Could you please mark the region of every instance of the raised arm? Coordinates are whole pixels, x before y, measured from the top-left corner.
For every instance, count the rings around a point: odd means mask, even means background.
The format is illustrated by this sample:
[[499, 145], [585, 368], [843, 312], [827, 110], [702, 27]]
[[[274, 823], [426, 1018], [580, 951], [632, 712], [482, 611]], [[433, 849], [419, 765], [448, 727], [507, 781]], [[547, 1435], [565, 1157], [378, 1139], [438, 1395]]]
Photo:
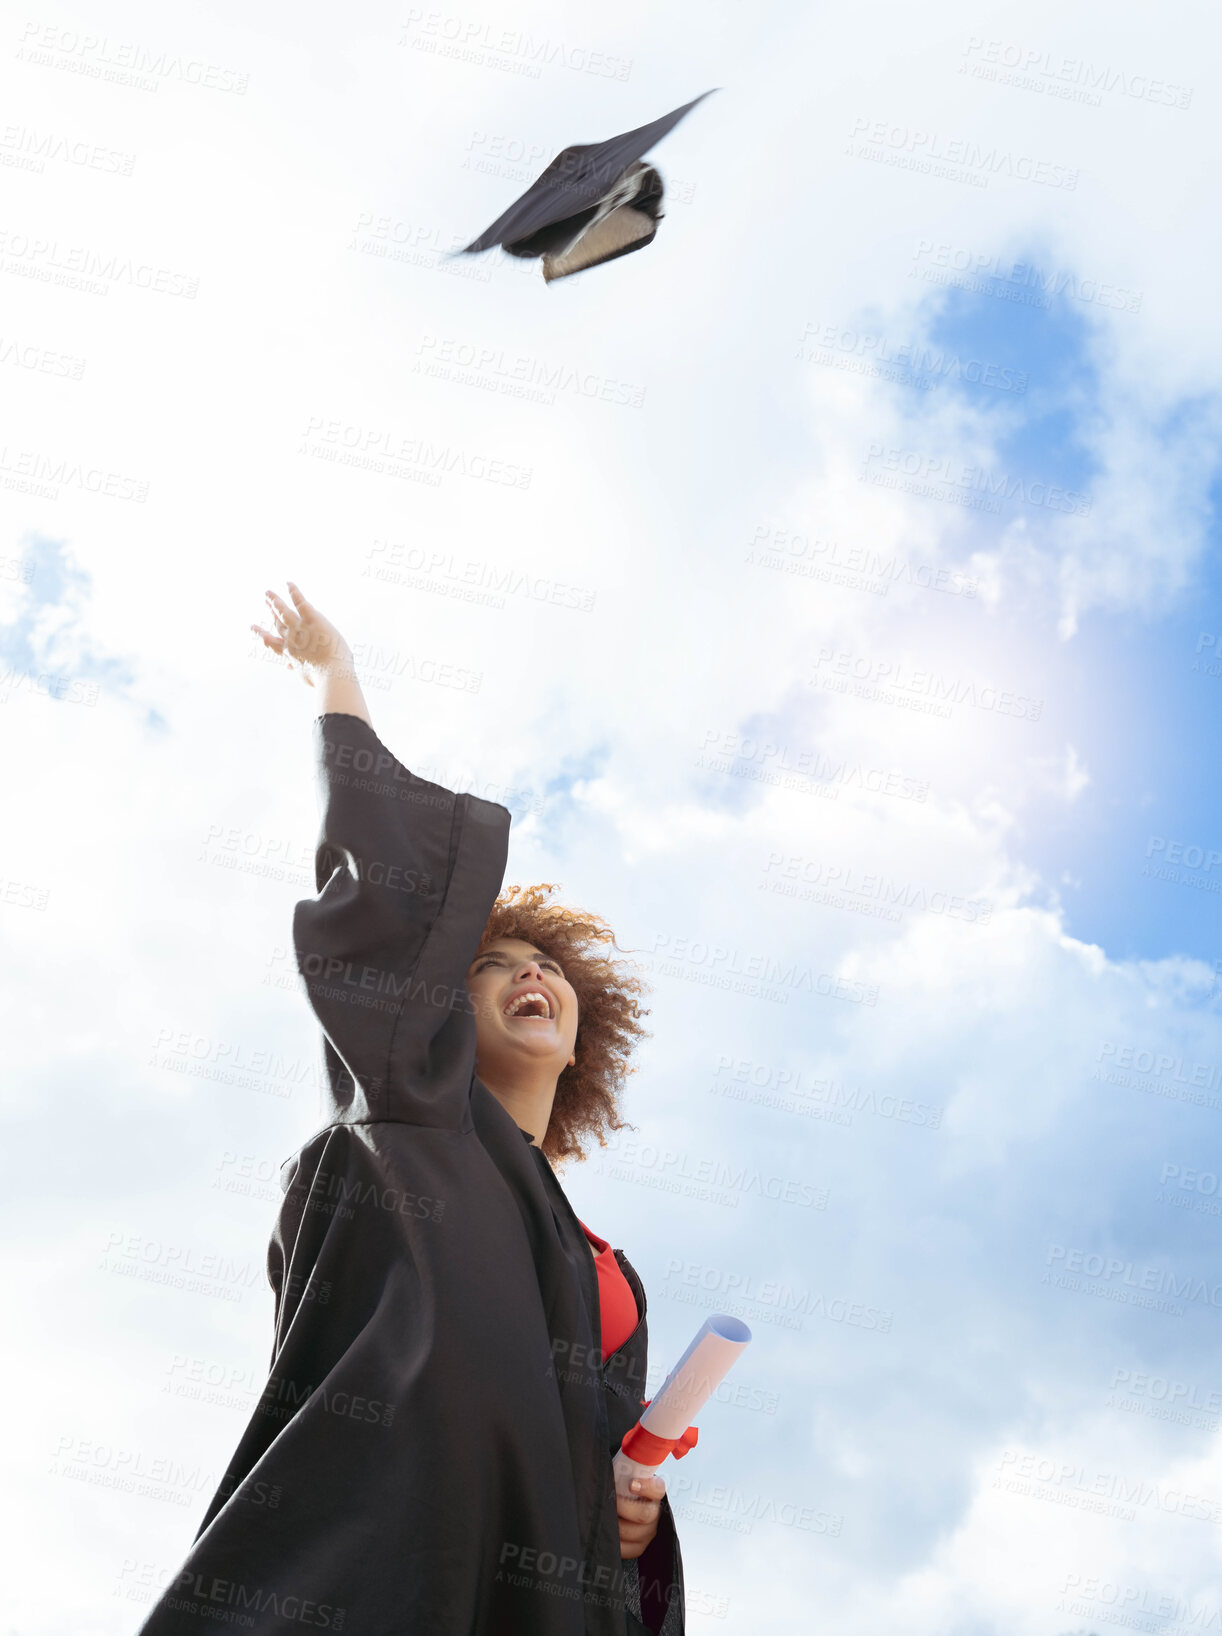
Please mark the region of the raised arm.
[[292, 610], [269, 592], [279, 634], [256, 628], [268, 647], [284, 656], [321, 695], [315, 747], [324, 810], [315, 863], [317, 896], [297, 903], [292, 928], [298, 967], [326, 1039], [332, 1122], [388, 1119], [451, 1129], [465, 1128], [475, 1052], [474, 1016], [465, 977], [503, 879], [510, 820], [506, 808], [471, 795], [455, 793], [412, 774], [376, 736], [352, 668], [351, 651], [339, 632], [290, 583]]

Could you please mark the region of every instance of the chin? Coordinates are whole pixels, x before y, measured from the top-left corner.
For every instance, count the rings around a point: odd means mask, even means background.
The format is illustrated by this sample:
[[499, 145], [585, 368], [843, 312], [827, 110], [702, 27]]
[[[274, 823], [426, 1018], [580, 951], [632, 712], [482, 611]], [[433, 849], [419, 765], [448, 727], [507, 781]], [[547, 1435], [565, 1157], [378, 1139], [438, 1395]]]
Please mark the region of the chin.
[[[530, 1038], [524, 1039], [520, 1037], [513, 1040], [511, 1048], [515, 1051], [535, 1057], [560, 1057], [562, 1047], [554, 1039]], [[566, 1062], [571, 1049], [563, 1052], [562, 1060]]]

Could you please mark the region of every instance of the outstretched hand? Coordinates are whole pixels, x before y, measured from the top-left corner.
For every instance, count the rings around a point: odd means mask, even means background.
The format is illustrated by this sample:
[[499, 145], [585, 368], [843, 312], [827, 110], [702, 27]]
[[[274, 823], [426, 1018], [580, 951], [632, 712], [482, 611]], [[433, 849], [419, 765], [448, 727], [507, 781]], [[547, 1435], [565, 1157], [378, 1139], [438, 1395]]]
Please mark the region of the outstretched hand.
[[353, 658], [349, 646], [336, 627], [305, 598], [294, 582], [287, 582], [292, 602], [291, 607], [269, 589], [265, 594], [277, 630], [274, 635], [255, 623], [251, 628], [271, 651], [285, 658], [291, 668], [299, 670], [308, 685], [313, 686], [319, 676], [341, 669], [352, 670]]

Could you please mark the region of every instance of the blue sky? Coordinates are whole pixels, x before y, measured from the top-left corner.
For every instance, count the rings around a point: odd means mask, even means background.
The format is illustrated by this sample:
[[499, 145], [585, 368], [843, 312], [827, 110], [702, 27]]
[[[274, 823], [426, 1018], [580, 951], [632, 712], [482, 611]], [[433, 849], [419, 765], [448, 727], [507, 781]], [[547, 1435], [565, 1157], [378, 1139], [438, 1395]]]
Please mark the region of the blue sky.
[[1033, 853], [1050, 879], [1060, 880], [1067, 924], [1074, 935], [1102, 944], [1117, 958], [1162, 958], [1178, 951], [1212, 965], [1222, 957], [1216, 893], [1197, 884], [1216, 878], [1218, 865], [1180, 868], [1180, 880], [1160, 879], [1145, 866], [1166, 865], [1167, 849], [1178, 841], [1185, 857], [1191, 847], [1215, 849], [1218, 830], [1219, 677], [1208, 673], [1212, 648], [1197, 649], [1202, 633], [1214, 634], [1221, 590], [1215, 528], [1198, 577], [1175, 608], [1154, 619], [1137, 614], [1101, 616], [1078, 632], [1079, 664], [1094, 696], [1108, 700], [1108, 730], [1099, 734], [1092, 761], [1093, 785], [1083, 796], [1072, 820], [1033, 837]]
[[[1166, 1607], [1222, 1608], [1213, 1522], [1222, 1512], [1222, 1286], [1212, 1283], [1222, 1158], [1222, 953], [1208, 853], [1217, 851], [1222, 373], [1208, 195], [1218, 116], [1201, 66], [1217, 24], [1192, 4], [1157, 20], [1138, 7], [780, 8], [763, 23], [715, 0], [705, 25], [641, 1], [596, 19], [557, 2], [405, 16], [385, 6], [166, 17], [136, 0], [9, 59], [11, 235], [2, 242], [0, 630], [6, 766], [17, 771], [3, 897], [10, 1151], [25, 1155], [7, 1190], [11, 1316], [27, 1347], [11, 1385], [19, 1570], [5, 1590], [12, 1636], [126, 1636], [181, 1558], [264, 1379], [271, 1310], [261, 1271], [283, 1162], [316, 1128], [319, 1040], [286, 951], [293, 902], [309, 892], [317, 816], [309, 694], [249, 637], [266, 588], [294, 578], [352, 640], [379, 736], [423, 775], [502, 798], [514, 814], [508, 880], [545, 881], [608, 919], [651, 983], [649, 1033], [623, 1103], [631, 1128], [560, 1177], [581, 1217], [628, 1254], [648, 1289], [652, 1364], [659, 1376], [711, 1307], [740, 1305], [754, 1338], [673, 1484], [695, 1635], [826, 1625], [846, 1636], [1059, 1636], [1111, 1628], [1113, 1585], [1156, 1636], [1184, 1628]], [[509, 257], [445, 261], [532, 179], [535, 156], [636, 125], [719, 85], [657, 154], [670, 195], [649, 249], [552, 286]], [[133, 52], [218, 66], [218, 84], [94, 76], [97, 33]], [[231, 1269], [191, 1292], [158, 1276], [181, 1260]], [[833, 1534], [761, 1518], [784, 1504], [841, 1519]], [[120, 1487], [129, 1458], [179, 1475], [140, 1494]], [[510, 34], [455, 53], [446, 27]]]
[[[1222, 859], [1180, 870], [1181, 880], [1159, 879], [1154, 871], [1172, 845], [1218, 850], [1217, 762], [1222, 745], [1218, 653], [1222, 584], [1216, 465], [1201, 472], [1200, 502], [1206, 518], [1190, 578], [1140, 607], [1100, 610], [1084, 620], [1063, 653], [1046, 655], [1047, 675], [1054, 676], [1060, 727], [1088, 762], [1092, 780], [1069, 812], [1044, 814], [1024, 837], [1024, 851], [1046, 882], [1057, 886], [1071, 935], [1100, 944], [1116, 959], [1156, 959], [1178, 952], [1212, 963], [1222, 958], [1216, 891], [1222, 884]], [[1026, 392], [1009, 398], [956, 376], [937, 390], [960, 394], [1001, 423], [995, 444], [999, 469], [1018, 475], [1030, 473], [1088, 496], [1100, 470], [1091, 450], [1089, 431], [1108, 408], [1095, 355], [1108, 341], [1063, 292], [1044, 307], [951, 289], [928, 324], [929, 345], [955, 357], [997, 360], [1027, 374]], [[1188, 401], [1169, 414], [1157, 434], [1169, 446], [1191, 434], [1201, 406]], [[1013, 258], [1028, 267], [1040, 265], [1035, 251]], [[922, 394], [908, 388], [915, 410]], [[1214, 892], [1197, 886], [1213, 878]]]

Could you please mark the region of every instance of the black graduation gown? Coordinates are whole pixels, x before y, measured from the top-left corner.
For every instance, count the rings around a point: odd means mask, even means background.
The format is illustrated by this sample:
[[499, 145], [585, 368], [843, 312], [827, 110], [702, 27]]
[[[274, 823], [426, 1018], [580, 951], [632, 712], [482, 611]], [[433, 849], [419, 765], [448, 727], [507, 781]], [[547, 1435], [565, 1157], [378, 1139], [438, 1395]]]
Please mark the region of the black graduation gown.
[[664, 1500], [657, 1537], [639, 1561], [621, 1562], [611, 1458], [645, 1397], [647, 1342], [644, 1289], [620, 1250], [615, 1254], [639, 1302], [637, 1329], [609, 1359], [601, 1359], [597, 1273], [589, 1245], [547, 1159], [475, 1075], [475, 1016], [464, 978], [503, 880], [510, 818], [504, 807], [432, 784], [407, 771], [359, 717], [329, 713], [316, 721], [325, 811], [315, 867], [318, 896], [296, 905], [293, 929], [298, 965], [322, 1028], [331, 1102], [325, 1124], [284, 1167], [284, 1198], [267, 1257], [276, 1304], [270, 1378], [182, 1569], [143, 1624], [141, 1636], [211, 1636], [225, 1624], [262, 1635], [332, 1629], [358, 1636], [614, 1636], [640, 1631], [638, 1589], [670, 1603], [666, 1634], [683, 1631], [682, 1565], [672, 1512]]

